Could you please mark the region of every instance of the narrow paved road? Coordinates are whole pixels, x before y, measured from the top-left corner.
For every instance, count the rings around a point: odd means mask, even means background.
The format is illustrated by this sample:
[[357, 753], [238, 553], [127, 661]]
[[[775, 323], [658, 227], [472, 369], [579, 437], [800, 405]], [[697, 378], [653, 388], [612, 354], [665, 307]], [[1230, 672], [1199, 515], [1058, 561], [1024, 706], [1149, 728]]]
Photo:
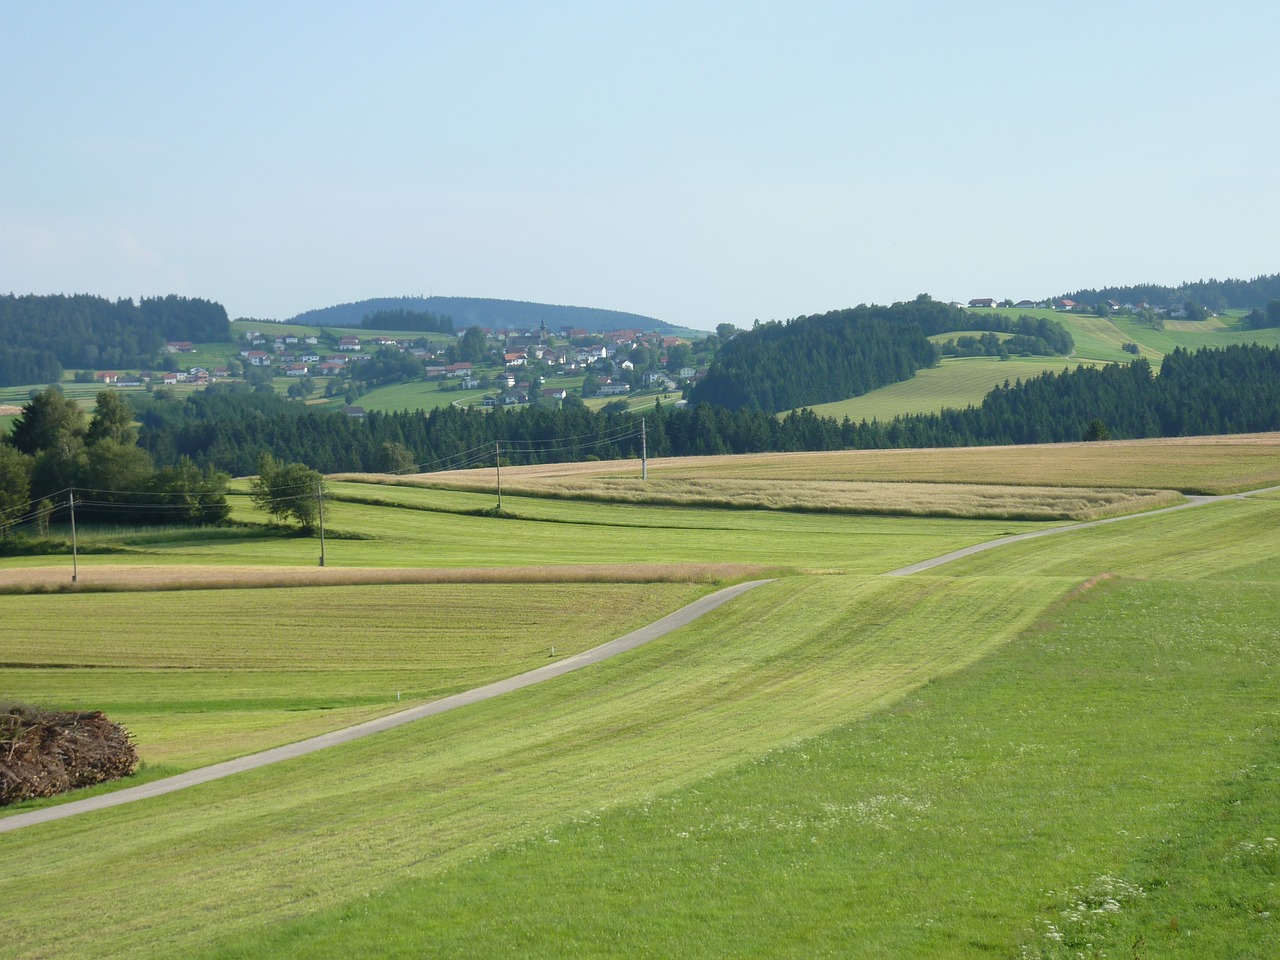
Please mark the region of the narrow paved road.
[[0, 833], [158, 796], [346, 743], [418, 720], [482, 701], [581, 669], [637, 647], [686, 625], [749, 590], [772, 581], [755, 580], [728, 587], [708, 595], [654, 622], [603, 645], [518, 675], [354, 726], [276, 748], [99, 796], [0, 818]]
[[1223, 501], [1244, 499], [1258, 494], [1280, 491], [1280, 485], [1235, 494], [1212, 496], [1188, 496], [1188, 501], [1174, 506], [1138, 513], [1079, 523], [1001, 538], [973, 545], [932, 559], [921, 561], [912, 565], [887, 572], [886, 576], [906, 576], [928, 570], [987, 550], [1021, 541], [1060, 534], [1097, 526], [1140, 519], [1174, 511], [1183, 510]]

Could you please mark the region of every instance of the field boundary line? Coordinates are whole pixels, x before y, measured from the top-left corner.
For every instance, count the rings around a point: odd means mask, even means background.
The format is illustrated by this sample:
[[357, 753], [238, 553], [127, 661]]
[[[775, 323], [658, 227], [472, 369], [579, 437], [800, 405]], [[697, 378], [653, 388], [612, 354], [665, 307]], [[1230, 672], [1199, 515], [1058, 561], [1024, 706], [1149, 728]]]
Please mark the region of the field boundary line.
[[1189, 509], [1230, 500], [1240, 500], [1259, 494], [1280, 491], [1280, 485], [1236, 493], [1219, 495], [1187, 495], [1187, 502], [1144, 512], [1124, 515], [1077, 523], [1004, 537], [970, 546], [882, 574], [884, 576], [907, 576], [933, 569], [942, 565], [992, 549], [1022, 541], [1071, 532], [1097, 526], [1146, 518], [1169, 512]]
[[729, 586], [700, 598], [661, 618], [602, 645], [511, 677], [339, 730], [110, 793], [0, 818], [0, 833], [155, 797], [323, 750], [534, 685], [595, 664], [659, 638], [690, 623], [752, 589], [775, 581], [765, 578]]

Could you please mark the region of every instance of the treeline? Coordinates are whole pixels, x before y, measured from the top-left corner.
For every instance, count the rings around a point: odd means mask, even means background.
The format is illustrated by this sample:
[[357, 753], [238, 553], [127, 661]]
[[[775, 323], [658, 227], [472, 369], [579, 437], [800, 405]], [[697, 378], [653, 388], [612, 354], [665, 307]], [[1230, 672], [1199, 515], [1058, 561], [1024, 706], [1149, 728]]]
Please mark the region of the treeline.
[[911, 378], [918, 369], [936, 364], [937, 352], [926, 336], [946, 323], [945, 313], [960, 311], [924, 296], [914, 301], [890, 306], [862, 306], [783, 322], [758, 323], [750, 330], [739, 333], [722, 346], [706, 375], [691, 392], [690, 403], [715, 405], [733, 409], [748, 407], [775, 412], [858, 396], [876, 388]]
[[[987, 331], [979, 336], [963, 335], [939, 344], [939, 351], [942, 355], [963, 357], [974, 356], [1004, 356], [1030, 354], [1037, 356], [1069, 355], [1074, 349], [1074, 340], [1069, 332], [1059, 321], [1024, 314], [1015, 320], [996, 314], [971, 314], [970, 328]], [[1013, 334], [1002, 340], [997, 331]]]
[[1229, 279], [1219, 281], [1214, 279], [1185, 282], [1175, 287], [1150, 284], [1083, 289], [1062, 296], [1080, 303], [1093, 304], [1101, 301], [1114, 300], [1123, 304], [1144, 302], [1157, 306], [1165, 306], [1192, 301], [1211, 310], [1217, 311], [1229, 309], [1265, 309], [1269, 301], [1280, 298], [1280, 273], [1255, 277], [1251, 280]]
[[0, 296], [0, 341], [5, 344], [0, 356], [0, 386], [53, 382], [60, 379], [64, 368], [103, 369], [156, 366], [167, 341], [224, 342], [231, 339], [229, 320], [222, 305], [203, 300], [174, 296], [142, 299], [136, 306], [129, 298], [113, 301], [91, 295], [14, 295]]
[[230, 514], [225, 495], [227, 476], [213, 469], [203, 469], [180, 455], [157, 468], [152, 457], [138, 446], [133, 411], [115, 391], [100, 391], [91, 417], [54, 387], [33, 396], [0, 445], [0, 540], [9, 536], [19, 523], [34, 521], [37, 527], [46, 526], [53, 511], [75, 496], [77, 513], [82, 519], [145, 524], [218, 523]]
[[417, 311], [405, 309], [385, 309], [369, 313], [361, 320], [364, 329], [402, 331], [454, 333], [454, 325], [451, 317], [426, 311]]
[[[856, 448], [921, 447], [1078, 441], [1087, 436], [1094, 421], [1100, 421], [1115, 439], [1280, 430], [1280, 349], [1251, 345], [1170, 353], [1158, 378], [1145, 360], [1099, 368], [1082, 367], [1003, 385], [990, 393], [978, 407], [861, 423], [818, 416], [806, 408], [780, 418], [758, 408], [698, 404], [682, 408], [655, 407], [644, 413], [650, 456], [664, 456]], [[251, 393], [232, 385], [218, 385], [184, 400], [142, 401], [140, 444], [161, 464], [175, 463], [185, 456], [198, 465], [239, 475], [252, 474], [263, 452], [325, 472], [442, 469], [482, 461], [495, 443], [501, 441], [504, 459], [517, 463], [572, 461], [592, 456], [608, 459], [640, 456], [637, 414], [596, 411], [569, 402], [559, 409], [535, 407], [514, 413], [500, 408], [489, 413], [446, 407], [424, 413], [371, 413], [362, 420], [288, 403], [273, 394]]]

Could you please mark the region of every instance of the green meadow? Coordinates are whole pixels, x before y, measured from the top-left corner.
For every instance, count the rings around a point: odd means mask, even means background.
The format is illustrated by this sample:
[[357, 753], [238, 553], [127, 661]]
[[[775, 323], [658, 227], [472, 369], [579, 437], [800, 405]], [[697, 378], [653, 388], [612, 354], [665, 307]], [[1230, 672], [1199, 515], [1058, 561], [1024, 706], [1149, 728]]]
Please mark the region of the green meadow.
[[[1274, 600], [1280, 568], [1280, 499], [1250, 498], [1111, 523], [994, 549], [911, 578], [881, 576], [911, 562], [1042, 524], [596, 503], [504, 495], [512, 519], [473, 515], [493, 502], [491, 494], [332, 482], [330, 564], [496, 567], [703, 561], [776, 565], [784, 574], [682, 629], [596, 667], [334, 749], [162, 797], [6, 834], [0, 844], [0, 917], [12, 957], [619, 956], [1274, 957], [1280, 946], [1280, 631]], [[533, 584], [413, 585], [0, 597], [0, 689], [130, 715], [157, 768], [181, 768], [394, 709], [394, 695], [424, 699], [517, 671], [618, 635], [712, 588], [707, 583]], [[316, 541], [249, 530], [200, 538], [106, 530], [90, 533], [126, 552], [86, 556], [87, 576], [108, 565], [314, 565]], [[30, 558], [0, 561], [0, 572], [27, 568]]]

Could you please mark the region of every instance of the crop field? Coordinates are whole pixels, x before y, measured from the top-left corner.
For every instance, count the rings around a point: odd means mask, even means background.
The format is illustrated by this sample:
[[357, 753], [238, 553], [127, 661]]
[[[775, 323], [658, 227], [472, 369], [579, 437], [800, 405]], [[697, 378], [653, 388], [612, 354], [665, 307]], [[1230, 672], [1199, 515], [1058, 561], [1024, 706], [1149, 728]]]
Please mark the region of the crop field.
[[834, 402], [814, 405], [810, 408], [818, 415], [840, 419], [847, 417], [854, 422], [877, 420], [886, 421], [901, 415], [938, 412], [945, 408], [962, 408], [979, 405], [987, 393], [1004, 383], [1034, 377], [1046, 372], [1056, 372], [1081, 365], [1082, 361], [1076, 359], [1015, 357], [1002, 361], [995, 358], [974, 357], [943, 360], [937, 367], [920, 369], [911, 379], [879, 388], [861, 396]]
[[[331, 481], [328, 577], [416, 568], [502, 579], [523, 568], [532, 582], [235, 586], [274, 566], [287, 578], [315, 563], [316, 540], [245, 528], [208, 532], [88, 530], [87, 541], [122, 552], [81, 557], [82, 576], [148, 569], [224, 569], [224, 590], [0, 596], [0, 698], [31, 691], [60, 704], [102, 706], [135, 725], [152, 775], [300, 737], [437, 695], [527, 668], [618, 635], [710, 589], [706, 579], [777, 567], [781, 576], [680, 630], [590, 669], [330, 750], [151, 800], [12, 832], [0, 844], [0, 922], [12, 957], [649, 956], [1273, 957], [1280, 946], [1280, 617], [1280, 498], [1262, 494], [1010, 544], [906, 579], [879, 574], [966, 545], [1051, 524], [612, 503], [508, 495], [504, 468], [503, 518], [475, 515], [495, 502], [492, 493]], [[1124, 498], [1138, 475], [1239, 489], [1280, 474], [1280, 437], [999, 450], [951, 461], [954, 450], [727, 458], [649, 464], [652, 477], [762, 480], [849, 479], [870, 469], [918, 482], [996, 474], [1031, 490], [1085, 475]], [[615, 571], [647, 565], [700, 569], [702, 582], [569, 583], [593, 567]], [[0, 559], [0, 585], [50, 562], [44, 557]], [[544, 467], [509, 476], [591, 478], [590, 472]]]
[[[1085, 520], [1171, 505], [1184, 499], [1171, 491], [1107, 488], [1045, 487], [900, 482], [882, 483], [823, 480], [742, 480], [722, 478], [692, 478], [542, 477], [508, 479], [503, 488], [513, 494], [598, 501], [604, 503], [636, 503], [707, 507], [881, 515], [1046, 520]], [[476, 474], [453, 482], [455, 488], [493, 489], [493, 475]], [[411, 485], [412, 479], [400, 479], [400, 484]]]
[[[856, 450], [807, 453], [769, 453], [711, 457], [657, 458], [649, 460], [649, 474], [653, 478], [692, 479], [708, 478], [880, 482], [961, 483], [1012, 485], [1170, 489], [1190, 494], [1223, 494], [1280, 484], [1280, 433], [1107, 442], [913, 450]], [[524, 479], [639, 476], [638, 460], [538, 465], [504, 468], [504, 482]], [[444, 485], [482, 482], [493, 470], [443, 471], [421, 477]]]

